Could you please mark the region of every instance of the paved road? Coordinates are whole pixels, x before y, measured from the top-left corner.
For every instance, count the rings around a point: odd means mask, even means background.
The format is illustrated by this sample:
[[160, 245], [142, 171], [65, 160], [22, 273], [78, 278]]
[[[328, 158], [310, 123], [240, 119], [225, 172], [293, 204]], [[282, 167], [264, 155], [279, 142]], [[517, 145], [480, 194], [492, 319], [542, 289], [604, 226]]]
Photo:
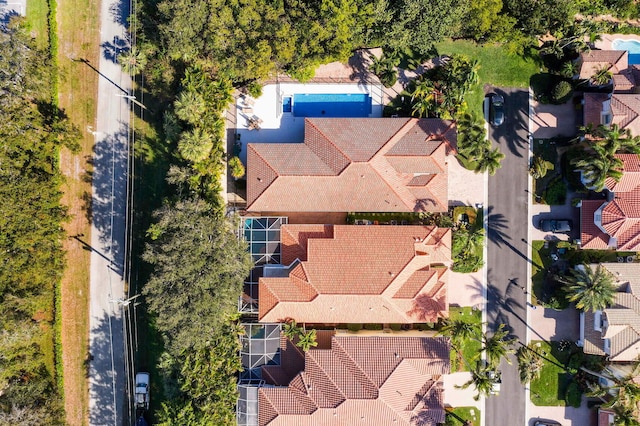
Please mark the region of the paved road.
[[[504, 95], [506, 119], [500, 128], [491, 128], [489, 133], [494, 146], [498, 146], [506, 156], [501, 167], [494, 176], [489, 177], [488, 192], [487, 304], [487, 318], [489, 331], [495, 330], [499, 324], [504, 323], [512, 334], [522, 342], [526, 342], [526, 325], [527, 295], [521, 287], [528, 286], [527, 277], [528, 256], [527, 233], [528, 225], [527, 220], [528, 148], [528, 91], [520, 89], [496, 89], [495, 92]], [[519, 426], [525, 424], [525, 391], [518, 377], [517, 364], [514, 358], [511, 366], [502, 361], [502, 382], [500, 395], [486, 399], [486, 424], [492, 426]]]
[[128, 138], [129, 108], [127, 99], [120, 96], [129, 94], [130, 79], [115, 62], [117, 54], [127, 45], [125, 27], [129, 4], [111, 0], [103, 0], [100, 13], [101, 25], [101, 55], [99, 64], [85, 63], [99, 73], [97, 128], [94, 133], [95, 138], [92, 207], [90, 298], [90, 352], [92, 357], [89, 373], [89, 421], [91, 425], [123, 425], [128, 419], [129, 409], [125, 393], [126, 386], [122, 306], [113, 300], [124, 297], [125, 227], [127, 192], [129, 143]]

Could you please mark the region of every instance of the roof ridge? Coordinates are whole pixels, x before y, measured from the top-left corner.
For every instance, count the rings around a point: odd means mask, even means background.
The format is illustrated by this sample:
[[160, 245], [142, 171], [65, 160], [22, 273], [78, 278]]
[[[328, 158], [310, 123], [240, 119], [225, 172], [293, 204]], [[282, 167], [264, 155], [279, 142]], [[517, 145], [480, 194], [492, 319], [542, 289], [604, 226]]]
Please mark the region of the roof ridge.
[[[309, 118], [305, 118], [306, 124], [310, 124], [316, 132], [324, 137], [326, 141], [328, 141], [334, 148], [338, 152], [345, 157], [348, 161], [347, 166], [342, 169], [339, 173], [336, 173], [336, 175], [340, 175], [349, 165], [353, 163], [352, 159], [341, 149], [336, 145], [334, 141], [330, 138], [319, 128], [315, 124], [313, 120]], [[305, 139], [304, 143], [306, 144], [307, 139], [305, 135]], [[332, 167], [327, 164], [330, 168]]]

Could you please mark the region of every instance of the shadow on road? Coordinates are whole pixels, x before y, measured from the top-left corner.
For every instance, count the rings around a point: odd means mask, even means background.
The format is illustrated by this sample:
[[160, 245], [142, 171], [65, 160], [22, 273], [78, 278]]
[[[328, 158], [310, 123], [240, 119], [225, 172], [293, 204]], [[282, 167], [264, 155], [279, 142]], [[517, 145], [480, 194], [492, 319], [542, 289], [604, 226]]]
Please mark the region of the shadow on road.
[[[503, 214], [499, 213], [492, 213], [494, 206], [489, 206], [487, 209], [487, 216], [488, 224], [487, 235], [488, 239], [499, 247], [506, 246], [520, 257], [540, 269], [545, 267], [533, 262], [527, 255], [517, 248], [509, 241], [511, 238], [507, 233], [509, 222]], [[522, 241], [526, 244], [528, 244], [526, 240]]]
[[79, 58], [77, 59], [72, 59], [73, 62], [81, 62], [85, 64], [98, 74], [101, 77], [105, 79], [114, 86], [118, 89], [124, 94], [128, 94], [128, 91], [123, 88], [102, 73], [96, 68], [92, 65], [88, 59], [83, 58]]
[[529, 103], [529, 95], [528, 91], [517, 89], [513, 89], [509, 91], [499, 88], [495, 88], [494, 92], [502, 96], [505, 101], [505, 124], [492, 130], [492, 139], [497, 143], [501, 145], [505, 145], [514, 156], [519, 157], [523, 157], [528, 150], [528, 139], [529, 127], [528, 123]]
[[110, 255], [114, 263], [112, 267], [119, 274], [123, 274], [124, 248], [124, 231], [127, 197], [127, 175], [128, 135], [126, 126], [122, 125], [117, 133], [105, 137], [96, 143], [94, 147], [94, 171], [92, 176], [93, 188], [93, 194], [90, 208], [85, 208], [85, 211], [91, 212], [92, 216], [88, 218], [98, 232], [103, 251], [102, 255]]
[[101, 47], [103, 50], [103, 56], [108, 60], [114, 63], [118, 63], [117, 59], [120, 54], [128, 51], [130, 45], [129, 41], [125, 39], [118, 36], [114, 36], [112, 43], [107, 41], [102, 43]]
[[113, 22], [117, 23], [123, 27], [127, 29], [129, 25], [128, 18], [130, 14], [130, 2], [127, 0], [118, 0], [110, 5], [109, 11], [113, 19]]
[[94, 404], [90, 411], [90, 424], [99, 425], [116, 424], [116, 406], [121, 412], [124, 399], [124, 389], [121, 378], [117, 378], [114, 374], [113, 368], [111, 330], [121, 326], [119, 319], [109, 324], [110, 318], [105, 314], [91, 331], [93, 338], [89, 356], [88, 374], [91, 379], [90, 390], [90, 396], [93, 400]]

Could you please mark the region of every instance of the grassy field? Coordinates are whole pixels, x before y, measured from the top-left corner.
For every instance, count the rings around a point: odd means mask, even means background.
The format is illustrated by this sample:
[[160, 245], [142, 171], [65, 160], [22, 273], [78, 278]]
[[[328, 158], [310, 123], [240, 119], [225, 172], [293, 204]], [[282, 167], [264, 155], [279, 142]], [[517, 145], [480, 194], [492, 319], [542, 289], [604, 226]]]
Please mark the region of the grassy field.
[[[449, 312], [451, 320], [462, 319], [468, 322], [477, 324], [481, 324], [481, 311], [472, 309], [471, 307], [451, 307]], [[481, 347], [481, 342], [474, 340], [466, 340], [461, 350], [461, 356], [471, 364], [474, 362], [472, 360], [479, 354]], [[469, 369], [456, 351], [450, 351], [451, 372], [464, 371], [469, 371]]]
[[48, 30], [47, 15], [49, 10], [48, 1], [46, 0], [27, 0], [27, 6], [26, 19], [30, 29], [32, 36], [36, 39], [36, 43], [39, 49], [48, 50], [48, 43], [49, 39], [48, 34]]
[[78, 59], [82, 58], [97, 64], [99, 56], [99, 18], [100, 2], [96, 0], [59, 0], [57, 10], [58, 34], [59, 104], [82, 133], [81, 150], [77, 155], [64, 150], [61, 154], [61, 166], [66, 178], [63, 188], [64, 194], [63, 200], [73, 218], [65, 227], [70, 238], [64, 243], [67, 254], [67, 267], [62, 281], [61, 296], [62, 336], [65, 406], [67, 423], [72, 426], [88, 424], [88, 389], [86, 363], [88, 357], [90, 252], [85, 249], [91, 238], [85, 200], [91, 196], [91, 160], [93, 153], [94, 137], [90, 132], [95, 126], [98, 74]]
[[480, 410], [474, 407], [457, 407], [455, 408], [447, 408], [447, 414], [445, 424], [445, 426], [453, 426], [464, 425], [464, 421], [471, 421], [472, 426], [480, 426]]
[[511, 87], [528, 87], [530, 78], [534, 74], [539, 71], [539, 65], [532, 59], [508, 54], [503, 46], [496, 44], [490, 44], [480, 45], [470, 41], [462, 40], [452, 41], [450, 40], [435, 44], [440, 55], [455, 54], [463, 54], [478, 61], [480, 66], [479, 73], [479, 82], [466, 98], [470, 110], [482, 118], [482, 102], [485, 93], [484, 89], [485, 85]]

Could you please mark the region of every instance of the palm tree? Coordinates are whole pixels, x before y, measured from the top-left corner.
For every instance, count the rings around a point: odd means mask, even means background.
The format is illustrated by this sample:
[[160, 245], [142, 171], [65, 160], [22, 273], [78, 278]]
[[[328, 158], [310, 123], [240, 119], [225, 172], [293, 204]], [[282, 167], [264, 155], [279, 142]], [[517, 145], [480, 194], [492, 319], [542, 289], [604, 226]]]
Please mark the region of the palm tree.
[[454, 320], [450, 319], [445, 319], [443, 325], [440, 329], [439, 334], [450, 337], [453, 347], [457, 350], [459, 350], [463, 342], [470, 339], [479, 340], [481, 333], [480, 325], [476, 323], [472, 323], [459, 318]]
[[539, 179], [543, 177], [547, 174], [549, 164], [541, 155], [536, 155], [531, 162], [531, 166], [529, 170], [530, 175], [535, 179]]
[[543, 366], [543, 361], [541, 357], [533, 348], [531, 344], [527, 346], [523, 346], [518, 349], [517, 354], [519, 375], [521, 383], [526, 384], [539, 377]]
[[303, 329], [297, 325], [295, 320], [292, 319], [284, 323], [283, 328], [283, 333], [285, 337], [292, 341], [297, 337], [303, 334]]
[[430, 113], [434, 113], [437, 111], [440, 99], [441, 93], [439, 89], [435, 83], [425, 78], [422, 78], [415, 82], [415, 87], [412, 93], [411, 99], [413, 103], [413, 114], [419, 117], [427, 116]]
[[560, 71], [563, 77], [570, 78], [577, 74], [577, 66], [574, 62], [570, 61], [567, 61], [562, 63], [561, 69]]
[[458, 119], [458, 152], [465, 157], [469, 159], [479, 158], [486, 149], [490, 148], [490, 143], [486, 137], [486, 133], [484, 128], [474, 116], [468, 113], [464, 113]]
[[603, 86], [609, 84], [613, 76], [612, 72], [610, 70], [610, 66], [604, 65], [599, 68], [594, 68], [594, 73], [590, 79], [591, 83], [597, 86]]
[[500, 167], [501, 160], [506, 156], [500, 152], [499, 148], [491, 149], [486, 148], [480, 157], [476, 159], [477, 162], [475, 172], [483, 172], [488, 171], [489, 175], [494, 175]]
[[505, 324], [500, 324], [497, 330], [492, 335], [484, 334], [482, 338], [483, 346], [482, 351], [484, 351], [489, 365], [496, 367], [503, 357], [510, 365], [512, 363], [507, 356], [516, 352], [510, 347], [518, 340], [514, 338], [506, 338], [509, 334], [508, 330], [504, 330]]
[[483, 244], [484, 230], [482, 226], [461, 226], [460, 229], [456, 230], [453, 237], [453, 244], [463, 257], [475, 254], [477, 249]]
[[609, 140], [608, 144], [600, 143], [596, 143], [590, 146], [591, 153], [587, 153], [581, 158], [577, 157], [570, 162], [582, 173], [583, 179], [587, 185], [597, 191], [603, 191], [607, 178], [612, 178], [616, 181], [620, 180], [622, 176], [623, 162], [615, 154], [620, 142], [615, 140]]
[[588, 265], [580, 265], [570, 271], [570, 275], [558, 277], [559, 281], [565, 284], [564, 289], [567, 294], [567, 299], [571, 302], [576, 302], [576, 308], [585, 311], [589, 310], [591, 311], [602, 310], [612, 305], [615, 299], [616, 289], [614, 282], [615, 278], [608, 270], [601, 265], [593, 268]]
[[600, 125], [589, 130], [589, 134], [597, 138], [596, 144], [603, 145], [607, 151], [613, 151], [613, 154], [618, 153], [629, 153], [640, 154], [640, 136], [632, 136], [629, 128], [621, 129], [617, 124], [613, 124], [609, 126]]
[[299, 347], [306, 353], [311, 347], [316, 347], [318, 344], [316, 340], [317, 336], [316, 329], [311, 330], [299, 335], [299, 340], [295, 345]]
[[637, 410], [631, 407], [619, 406], [611, 408], [615, 415], [613, 424], [617, 426], [640, 426], [640, 422], [637, 418], [638, 415]]
[[195, 128], [192, 130], [183, 132], [178, 143], [178, 151], [183, 158], [193, 163], [198, 163], [205, 160], [209, 155], [213, 147], [213, 137], [201, 128]]
[[592, 387], [588, 395], [601, 398], [610, 396], [613, 398], [601, 406], [610, 409], [617, 415], [614, 424], [627, 425], [636, 425], [640, 426], [640, 423], [629, 422], [633, 420], [637, 422], [638, 414], [638, 404], [640, 401], [640, 385], [634, 380], [638, 375], [639, 364], [636, 364], [632, 372], [623, 377], [616, 376], [612, 371], [605, 368], [602, 372], [598, 373], [581, 367], [582, 370], [592, 375], [605, 380], [612, 384], [608, 386], [601, 386], [599, 383]]
[[145, 52], [137, 48], [137, 46], [133, 46], [129, 50], [119, 54], [117, 58], [122, 67], [125, 72], [129, 72], [133, 75], [140, 74], [146, 66], [147, 62], [147, 56]]
[[175, 113], [177, 117], [186, 122], [196, 125], [206, 113], [208, 109], [205, 100], [201, 94], [194, 90], [183, 90], [174, 103]]
[[478, 366], [471, 371], [471, 379], [462, 385], [457, 385], [454, 387], [461, 389], [466, 389], [472, 385], [476, 388], [477, 394], [472, 397], [476, 400], [478, 400], [482, 394], [486, 397], [490, 396], [493, 392], [495, 385], [500, 382], [500, 375], [492, 365], [482, 365], [482, 362], [478, 362]]

